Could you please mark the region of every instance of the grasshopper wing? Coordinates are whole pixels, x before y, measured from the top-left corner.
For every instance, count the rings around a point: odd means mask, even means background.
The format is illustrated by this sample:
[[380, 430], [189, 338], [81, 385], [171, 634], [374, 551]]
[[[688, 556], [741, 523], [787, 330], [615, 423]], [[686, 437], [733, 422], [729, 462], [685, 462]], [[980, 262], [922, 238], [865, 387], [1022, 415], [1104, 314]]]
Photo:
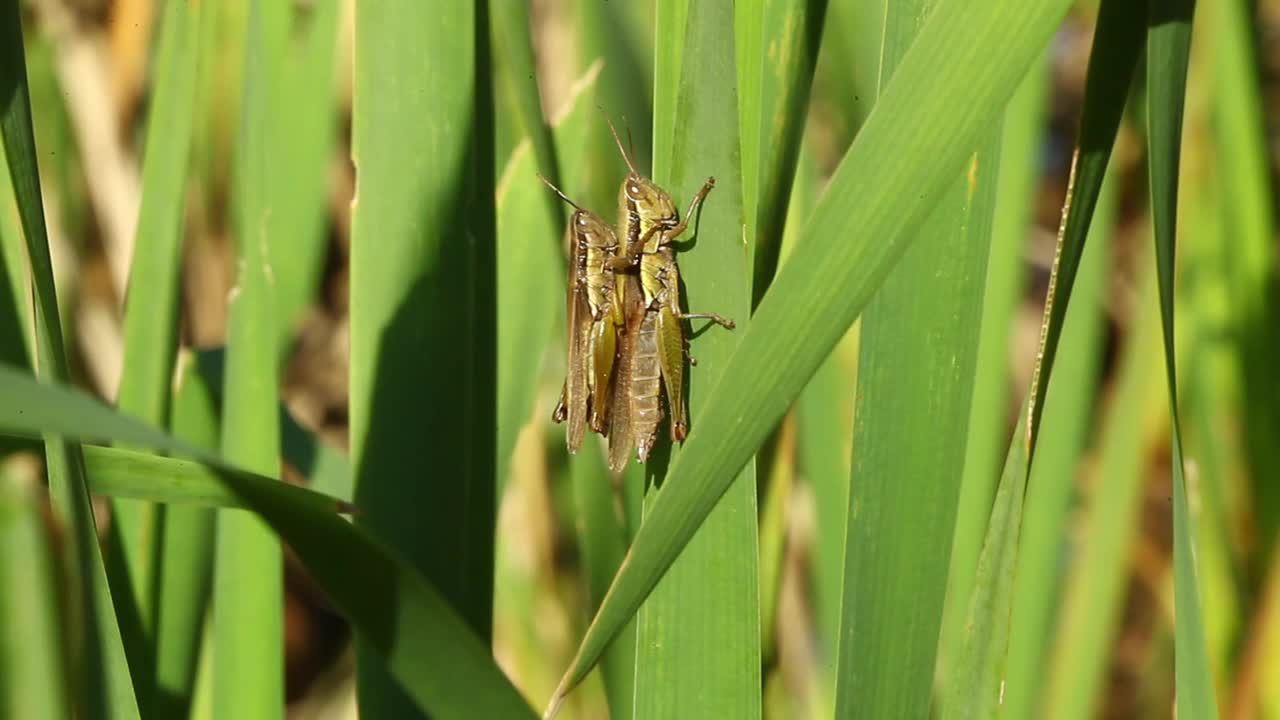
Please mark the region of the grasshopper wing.
[[620, 327], [617, 334], [617, 351], [610, 391], [610, 414], [608, 443], [609, 467], [615, 476], [622, 474], [634, 446], [634, 409], [632, 399], [638, 335], [646, 313], [642, 292], [634, 275], [621, 275], [617, 276], [618, 290], [618, 301], [615, 305], [613, 317]]

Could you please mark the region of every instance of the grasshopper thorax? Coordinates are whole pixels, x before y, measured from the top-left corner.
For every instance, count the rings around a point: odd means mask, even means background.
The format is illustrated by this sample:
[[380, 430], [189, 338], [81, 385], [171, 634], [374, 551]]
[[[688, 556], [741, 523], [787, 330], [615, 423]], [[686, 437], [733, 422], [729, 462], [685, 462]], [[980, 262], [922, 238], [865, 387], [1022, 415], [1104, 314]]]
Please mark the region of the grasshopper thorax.
[[570, 220], [574, 245], [572, 249], [578, 285], [586, 295], [593, 319], [597, 320], [609, 314], [613, 300], [614, 286], [614, 270], [610, 262], [618, 250], [618, 242], [614, 231], [598, 215], [583, 209], [577, 209]]

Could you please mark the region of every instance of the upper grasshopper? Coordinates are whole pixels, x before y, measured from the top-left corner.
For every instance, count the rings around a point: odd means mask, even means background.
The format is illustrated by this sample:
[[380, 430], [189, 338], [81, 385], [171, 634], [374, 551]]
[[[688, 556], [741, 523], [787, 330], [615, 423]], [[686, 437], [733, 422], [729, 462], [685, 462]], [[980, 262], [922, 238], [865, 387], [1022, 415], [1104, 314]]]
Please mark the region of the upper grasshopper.
[[566, 240], [569, 251], [569, 271], [567, 275], [567, 321], [568, 349], [567, 374], [561, 397], [552, 414], [554, 422], [568, 421], [566, 444], [572, 454], [580, 447], [587, 427], [598, 433], [606, 433], [608, 426], [609, 385], [615, 359], [617, 325], [622, 324], [621, 311], [616, 305], [614, 270], [619, 245], [614, 231], [597, 215], [579, 206], [539, 174], [544, 183], [575, 209], [566, 228]]
[[[709, 177], [693, 198], [682, 220], [668, 192], [638, 171], [610, 122], [609, 127], [629, 171], [620, 188], [618, 229], [625, 246], [615, 266], [638, 265], [645, 317], [626, 319], [626, 333], [636, 333], [627, 343], [630, 354], [620, 360], [627, 368], [631, 387], [626, 399], [629, 403], [630, 430], [641, 461], [646, 460], [655, 440], [661, 413], [658, 405], [659, 373], [670, 413], [670, 430], [673, 441], [682, 442], [687, 434], [687, 407], [683, 393], [684, 363], [686, 354], [683, 320], [704, 317], [732, 330], [734, 322], [714, 313], [685, 313], [680, 310], [678, 268], [671, 245], [687, 228], [702, 201], [714, 186], [715, 180]], [[624, 299], [621, 292], [616, 302], [621, 307]], [[622, 410], [616, 407], [613, 414], [616, 418]], [[618, 440], [629, 446], [629, 437]], [[625, 289], [625, 284], [617, 283], [618, 288]]]

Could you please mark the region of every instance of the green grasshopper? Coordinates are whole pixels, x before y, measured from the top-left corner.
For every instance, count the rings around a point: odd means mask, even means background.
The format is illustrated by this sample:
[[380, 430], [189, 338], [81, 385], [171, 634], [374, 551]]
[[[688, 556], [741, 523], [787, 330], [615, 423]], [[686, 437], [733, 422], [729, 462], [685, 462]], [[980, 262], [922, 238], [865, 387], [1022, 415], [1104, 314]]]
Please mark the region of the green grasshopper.
[[610, 382], [615, 361], [617, 327], [622, 324], [621, 309], [616, 305], [615, 272], [619, 244], [612, 228], [600, 217], [576, 204], [540, 174], [540, 179], [575, 210], [565, 230], [570, 259], [567, 286], [568, 369], [560, 399], [552, 413], [552, 420], [558, 423], [568, 421], [566, 443], [570, 453], [575, 453], [581, 445], [588, 425], [595, 433], [608, 432]]
[[[735, 322], [714, 313], [685, 313], [680, 310], [678, 268], [671, 243], [687, 229], [699, 206], [716, 182], [711, 177], [695, 195], [682, 220], [668, 192], [638, 172], [611, 122], [610, 129], [629, 171], [620, 188], [618, 228], [625, 246], [614, 267], [638, 264], [642, 314], [636, 317], [623, 292], [616, 300], [617, 307], [627, 307], [625, 330], [628, 354], [619, 353], [629, 387], [627, 393], [614, 395], [614, 402], [627, 401], [629, 438], [615, 438], [616, 430], [611, 432], [611, 466], [616, 454], [629, 455], [632, 440], [637, 448], [640, 462], [645, 461], [655, 442], [661, 411], [658, 400], [659, 386], [665, 391], [670, 416], [670, 431], [673, 442], [683, 442], [688, 433], [687, 407], [683, 392], [685, 350], [684, 319], [709, 319], [731, 330]], [[623, 408], [615, 406], [612, 418], [620, 418]], [[616, 288], [629, 289], [630, 283], [616, 283]]]

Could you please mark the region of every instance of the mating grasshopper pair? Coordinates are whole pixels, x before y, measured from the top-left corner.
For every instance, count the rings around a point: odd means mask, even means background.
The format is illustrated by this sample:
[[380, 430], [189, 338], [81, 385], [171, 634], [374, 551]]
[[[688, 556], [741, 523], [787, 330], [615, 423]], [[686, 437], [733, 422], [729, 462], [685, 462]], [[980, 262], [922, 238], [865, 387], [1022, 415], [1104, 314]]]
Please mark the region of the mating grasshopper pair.
[[732, 330], [735, 323], [714, 313], [683, 313], [679, 305], [679, 271], [671, 243], [686, 230], [699, 205], [714, 186], [714, 178], [708, 178], [681, 219], [668, 192], [638, 172], [610, 122], [610, 129], [629, 170], [620, 190], [618, 234], [598, 216], [575, 203], [543, 178], [550, 188], [575, 209], [566, 231], [570, 260], [567, 288], [568, 320], [568, 373], [559, 403], [552, 414], [556, 422], [568, 421], [567, 444], [571, 453], [579, 449], [587, 428], [609, 437], [609, 468], [620, 473], [634, 446], [641, 462], [645, 461], [654, 444], [663, 414], [659, 395], [666, 391], [672, 441], [681, 443], [687, 435], [687, 408], [683, 392], [685, 352], [684, 320], [704, 317]]

